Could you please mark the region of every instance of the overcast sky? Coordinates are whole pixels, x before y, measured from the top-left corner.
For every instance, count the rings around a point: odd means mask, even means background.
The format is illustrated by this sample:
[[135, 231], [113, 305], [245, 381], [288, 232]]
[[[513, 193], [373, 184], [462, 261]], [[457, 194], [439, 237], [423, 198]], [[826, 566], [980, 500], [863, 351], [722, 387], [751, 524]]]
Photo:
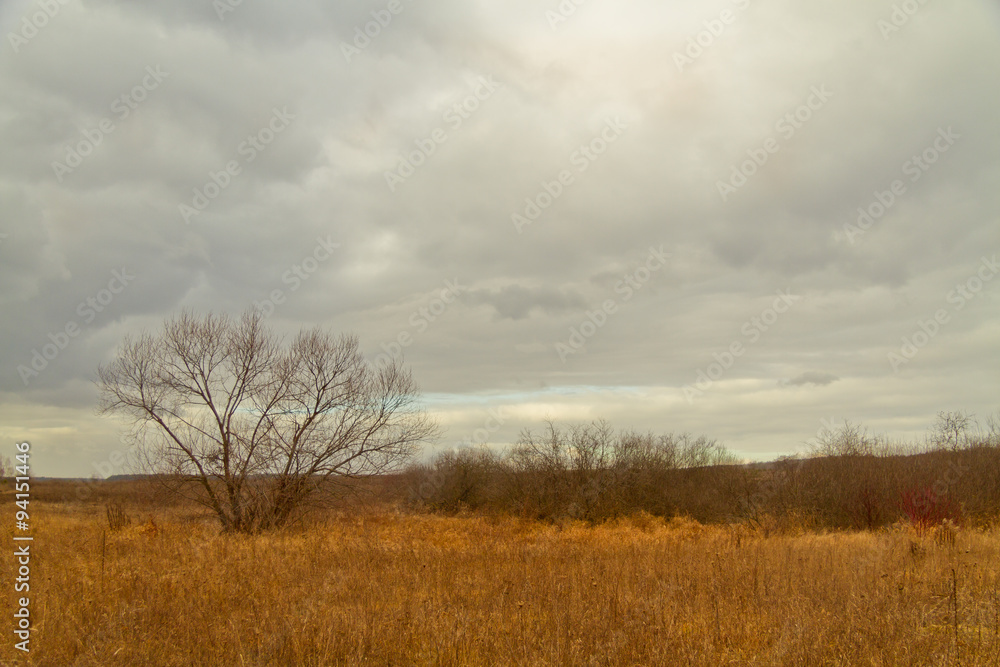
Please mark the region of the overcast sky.
[[1000, 407], [1000, 124], [1000, 10], [995, 2], [722, 0], [706, 2], [404, 0], [338, 3], [301, 0], [287, 2], [40, 0], [0, 3], [0, 304], [0, 440], [31, 440], [35, 475], [91, 476], [119, 446], [117, 421], [96, 415], [95, 371], [128, 333], [156, 327], [183, 308], [239, 313], [257, 301], [282, 333], [319, 324], [358, 335], [369, 358], [401, 352], [444, 430], [439, 449], [472, 441], [501, 446], [548, 418], [569, 422], [605, 418], [618, 427], [707, 434], [749, 459], [803, 450], [825, 420], [852, 420], [897, 438], [920, 436], [941, 410], [965, 409], [982, 418]]

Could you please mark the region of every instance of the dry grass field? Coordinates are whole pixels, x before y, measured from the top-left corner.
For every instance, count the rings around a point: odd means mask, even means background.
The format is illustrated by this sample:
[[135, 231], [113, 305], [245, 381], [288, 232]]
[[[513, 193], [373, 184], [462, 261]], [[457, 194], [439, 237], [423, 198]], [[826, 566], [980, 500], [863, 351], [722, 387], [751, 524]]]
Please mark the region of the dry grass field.
[[[89, 666], [464, 665], [1000, 665], [1000, 530], [963, 528], [956, 533], [918, 536], [908, 529], [820, 534], [811, 532], [753, 533], [744, 527], [706, 526], [681, 518], [665, 521], [644, 514], [600, 526], [542, 524], [509, 518], [407, 514], [387, 506], [328, 513], [284, 531], [252, 537], [220, 534], [216, 524], [192, 507], [160, 507], [132, 508], [133, 524], [115, 533], [109, 531], [103, 505], [36, 501], [34, 507], [35, 535], [31, 590], [34, 626], [29, 656], [15, 650], [9, 637], [0, 654], [3, 665]], [[12, 581], [12, 557], [0, 559], [3, 581]]]

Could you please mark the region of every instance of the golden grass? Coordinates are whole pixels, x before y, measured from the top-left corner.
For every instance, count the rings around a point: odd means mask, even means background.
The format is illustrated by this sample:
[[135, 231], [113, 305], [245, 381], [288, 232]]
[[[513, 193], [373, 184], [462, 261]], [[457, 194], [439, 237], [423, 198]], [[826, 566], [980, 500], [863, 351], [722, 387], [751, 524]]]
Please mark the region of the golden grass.
[[[703, 526], [683, 518], [666, 521], [645, 515], [597, 527], [572, 524], [553, 526], [516, 520], [403, 514], [388, 508], [356, 514], [328, 514], [308, 526], [255, 537], [220, 535], [215, 524], [177, 507], [157, 511], [152, 525], [144, 515], [116, 534], [106, 531], [103, 506], [33, 503], [36, 528], [32, 566], [33, 649], [27, 658], [14, 649], [10, 633], [0, 652], [2, 664], [186, 666], [355, 665], [997, 665], [1000, 660], [1000, 530], [959, 530], [952, 541], [914, 535], [904, 529], [871, 533], [759, 535], [742, 528]], [[0, 559], [4, 581], [12, 581], [12, 557]]]

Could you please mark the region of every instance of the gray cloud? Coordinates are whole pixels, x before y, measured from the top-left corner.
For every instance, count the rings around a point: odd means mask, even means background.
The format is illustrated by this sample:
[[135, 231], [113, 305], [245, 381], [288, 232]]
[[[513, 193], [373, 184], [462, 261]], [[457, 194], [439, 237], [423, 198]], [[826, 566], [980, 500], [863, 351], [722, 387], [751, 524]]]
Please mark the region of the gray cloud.
[[781, 384], [787, 386], [800, 386], [809, 384], [813, 384], [819, 386], [826, 386], [841, 379], [834, 374], [816, 371], [806, 371], [792, 378], [782, 381]]
[[[902, 436], [930, 426], [937, 410], [959, 406], [981, 415], [994, 410], [998, 281], [988, 281], [958, 309], [954, 295], [1000, 247], [1000, 133], [994, 121], [1000, 111], [1000, 9], [985, 0], [926, 6], [886, 40], [877, 23], [892, 14], [892, 2], [752, 3], [681, 72], [673, 59], [719, 10], [696, 3], [586, 3], [553, 31], [538, 3], [409, 2], [361, 48], [353, 41], [386, 2], [241, 4], [220, 18], [210, 2], [70, 1], [15, 52], [10, 39], [38, 9], [33, 1], [0, 4], [0, 142], [0, 299], [5, 311], [0, 323], [0, 438], [33, 438], [42, 474], [91, 474], [93, 462], [116, 446], [118, 423], [94, 417], [94, 371], [127, 333], [155, 328], [181, 307], [239, 312], [279, 290], [286, 297], [269, 320], [282, 333], [317, 324], [357, 333], [373, 358], [404, 330], [413, 338], [404, 355], [453, 441], [476, 431], [493, 405], [508, 405], [511, 416], [490, 438], [498, 446], [538, 420], [608, 418], [626, 427], [708, 432], [751, 457], [796, 449], [833, 413]], [[888, 359], [942, 308], [950, 318], [914, 356], [895, 370]], [[618, 306], [564, 363], [555, 349], [610, 299]], [[723, 202], [718, 187], [772, 137], [779, 147]], [[519, 235], [510, 217], [550, 190], [564, 171], [573, 178]], [[672, 258], [628, 297], [620, 285], [661, 244]], [[821, 85], [833, 93], [790, 137], [777, 128]], [[915, 177], [906, 165], [929, 149], [942, 127], [961, 136]], [[420, 315], [448, 280], [458, 280], [468, 291], [432, 320]], [[860, 236], [850, 228], [897, 180], [905, 189]], [[297, 282], [295, 273], [320, 236], [340, 244], [334, 254]], [[141, 86], [150, 66], [169, 73], [123, 116], [115, 102]], [[482, 76], [503, 85], [456, 116], [448, 112], [474, 95]], [[774, 386], [776, 376], [825, 386], [822, 398]], [[717, 362], [721, 371], [692, 404], [683, 393]], [[104, 295], [113, 272], [124, 267], [136, 277], [111, 299]], [[802, 299], [786, 312], [770, 314], [777, 290], [791, 290]], [[614, 142], [595, 142], [607, 120], [619, 117], [627, 126]], [[405, 161], [420, 162], [393, 192], [385, 178]], [[180, 213], [197, 192], [214, 194], [188, 223]], [[276, 107], [295, 115], [281, 132], [265, 132]], [[49, 346], [43, 369], [25, 384], [21, 371]], [[801, 373], [802, 368], [835, 368], [839, 380]], [[70, 173], [56, 173], [72, 152], [85, 153]], [[79, 330], [62, 348], [55, 342], [71, 323]]]
[[469, 290], [462, 299], [470, 305], [487, 305], [493, 308], [499, 317], [517, 320], [529, 317], [533, 310], [541, 315], [553, 315], [572, 310], [578, 310], [587, 307], [587, 301], [579, 294], [566, 293], [550, 288], [529, 288], [519, 285], [510, 285], [497, 288]]

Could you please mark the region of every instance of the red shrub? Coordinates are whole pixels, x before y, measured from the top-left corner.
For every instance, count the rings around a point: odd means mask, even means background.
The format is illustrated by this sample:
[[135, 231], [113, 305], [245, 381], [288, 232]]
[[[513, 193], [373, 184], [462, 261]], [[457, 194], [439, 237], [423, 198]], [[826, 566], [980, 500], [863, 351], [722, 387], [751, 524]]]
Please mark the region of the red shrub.
[[901, 501], [901, 510], [920, 535], [947, 519], [956, 524], [960, 523], [961, 515], [961, 508], [950, 495], [937, 495], [931, 488], [919, 489], [904, 492]]

